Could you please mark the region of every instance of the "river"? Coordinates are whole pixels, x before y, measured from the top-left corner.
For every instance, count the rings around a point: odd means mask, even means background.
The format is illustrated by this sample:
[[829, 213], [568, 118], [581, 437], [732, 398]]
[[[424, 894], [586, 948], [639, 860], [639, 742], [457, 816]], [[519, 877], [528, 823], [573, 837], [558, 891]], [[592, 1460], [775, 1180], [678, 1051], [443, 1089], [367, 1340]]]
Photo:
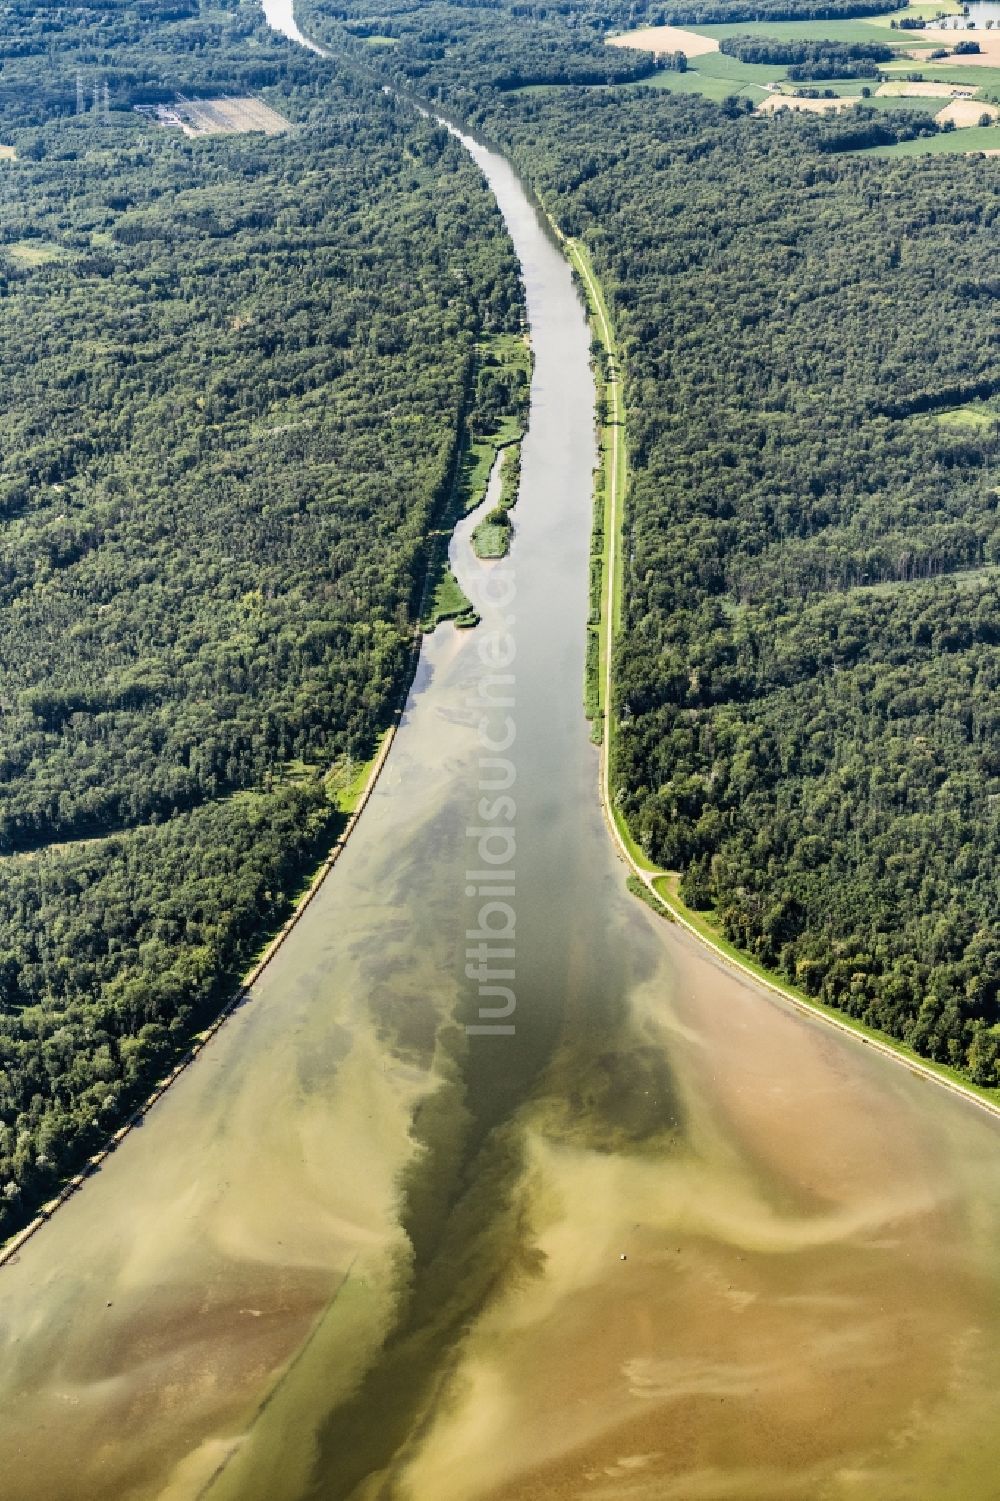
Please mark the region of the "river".
[[[442, 627], [428, 639], [386, 769], [344, 856], [251, 997], [94, 1178], [0, 1274], [0, 1489], [4, 1501], [375, 1501], [566, 1501], [570, 1498], [994, 1498], [1000, 1447], [994, 1412], [1000, 1365], [1000, 1137], [994, 1120], [746, 982], [628, 895], [597, 804], [597, 760], [581, 710], [594, 437], [588, 327], [566, 265], [503, 159], [466, 141], [497, 197], [523, 266], [536, 370], [511, 559], [481, 565], [460, 527], [453, 564], [484, 616], [475, 632]], [[482, 978], [478, 945], [514, 951], [490, 962], [513, 976]], [[289, 30], [288, 0], [268, 0], [269, 19]]]

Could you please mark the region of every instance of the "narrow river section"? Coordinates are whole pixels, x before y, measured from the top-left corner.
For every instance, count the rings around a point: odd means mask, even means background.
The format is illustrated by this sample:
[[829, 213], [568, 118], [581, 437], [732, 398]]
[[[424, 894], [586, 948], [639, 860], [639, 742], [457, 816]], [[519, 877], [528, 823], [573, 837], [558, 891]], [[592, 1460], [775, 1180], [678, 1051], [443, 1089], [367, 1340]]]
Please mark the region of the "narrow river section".
[[[753, 987], [628, 895], [597, 805], [597, 758], [580, 711], [594, 443], [588, 327], [568, 270], [505, 161], [466, 141], [496, 195], [523, 265], [536, 369], [511, 558], [480, 565], [460, 528], [454, 564], [484, 617], [476, 631], [442, 627], [428, 640], [385, 774], [343, 858], [252, 996], [102, 1170], [0, 1274], [0, 1490], [5, 1501], [458, 1501], [745, 1498], [996, 1498], [1000, 1456], [994, 1397], [1000, 1383], [1000, 1131], [985, 1114]], [[288, 32], [291, 14], [274, 0], [268, 16]]]

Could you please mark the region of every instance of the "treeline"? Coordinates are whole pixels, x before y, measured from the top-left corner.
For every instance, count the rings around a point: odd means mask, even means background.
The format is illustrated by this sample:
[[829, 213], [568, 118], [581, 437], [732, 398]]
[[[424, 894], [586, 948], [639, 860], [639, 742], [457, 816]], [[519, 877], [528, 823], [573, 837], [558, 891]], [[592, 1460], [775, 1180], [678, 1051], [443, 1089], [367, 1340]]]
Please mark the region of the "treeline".
[[[940, 125], [933, 119], [918, 113], [904, 112], [902, 116], [886, 117], [869, 108], [857, 108], [842, 116], [824, 132], [818, 146], [825, 153], [841, 154], [846, 152], [865, 151], [880, 147], [894, 145], [900, 141], [936, 135], [943, 129], [955, 128], [950, 124]], [[926, 392], [912, 399], [926, 402], [927, 406], [937, 405], [936, 393]]]
[[[632, 24], [655, 25], [686, 25], [690, 26], [747, 22], [809, 20], [840, 20], [886, 13], [886, 5], [878, 0], [674, 0], [671, 4], [649, 6], [640, 19], [633, 20]], [[634, 12], [632, 7], [627, 12], [630, 19]]]
[[814, 41], [777, 39], [753, 35], [738, 35], [722, 38], [719, 50], [748, 63], [788, 66], [788, 78], [794, 81], [808, 81], [840, 78], [863, 77], [875, 78], [879, 76], [878, 64], [890, 61], [893, 56], [892, 48], [877, 42], [844, 43], [821, 40]]
[[[495, 205], [458, 142], [385, 95], [288, 44], [258, 45], [259, 11], [248, 3], [231, 13], [171, 6], [181, 17], [160, 28], [148, 8], [140, 29], [163, 91], [245, 87], [262, 57], [276, 69], [268, 99], [296, 124], [288, 134], [189, 140], [128, 114], [105, 127], [89, 116], [26, 124], [7, 97], [4, 131], [18, 158], [1, 164], [0, 319], [5, 374], [0, 410], [0, 1235], [28, 1213], [158, 1075], [217, 1004], [266, 929], [279, 920], [336, 820], [321, 778], [327, 764], [367, 757], [406, 680], [431, 534], [446, 499], [480, 341], [490, 333], [521, 330], [522, 298], [515, 258]], [[134, 6], [58, 9], [62, 76], [73, 80], [73, 49], [89, 58], [102, 27], [113, 37], [138, 24]], [[43, 67], [38, 9], [24, 7], [2, 39], [25, 80]], [[169, 50], [187, 25], [221, 27], [211, 57]], [[495, 408], [520, 395], [501, 383], [489, 394]]]
[[631, 482], [627, 513], [625, 626], [615, 654], [616, 739], [611, 789], [645, 851], [684, 874], [683, 893], [693, 905], [714, 908], [726, 935], [808, 991], [988, 1084], [997, 1084], [1000, 908], [995, 872], [1000, 846], [1000, 528], [997, 424], [944, 425], [935, 414], [943, 405], [994, 388], [997, 200], [983, 159], [882, 160], [837, 153], [844, 122], [804, 116], [751, 117], [737, 100], [723, 105], [646, 93], [521, 99], [489, 114], [488, 129], [505, 138], [566, 231], [586, 238], [614, 307], [626, 373]]

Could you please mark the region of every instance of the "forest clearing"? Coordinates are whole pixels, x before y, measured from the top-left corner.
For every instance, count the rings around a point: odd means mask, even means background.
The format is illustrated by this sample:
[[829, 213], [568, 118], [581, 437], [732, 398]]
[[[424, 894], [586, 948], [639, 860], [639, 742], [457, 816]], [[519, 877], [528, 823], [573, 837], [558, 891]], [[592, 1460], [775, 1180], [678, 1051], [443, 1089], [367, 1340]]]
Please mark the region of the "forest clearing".
[[139, 106], [137, 111], [152, 117], [162, 127], [180, 128], [188, 137], [259, 132], [269, 135], [281, 134], [291, 129], [290, 121], [265, 102], [253, 96], [238, 96], [194, 100], [179, 98], [173, 105]]

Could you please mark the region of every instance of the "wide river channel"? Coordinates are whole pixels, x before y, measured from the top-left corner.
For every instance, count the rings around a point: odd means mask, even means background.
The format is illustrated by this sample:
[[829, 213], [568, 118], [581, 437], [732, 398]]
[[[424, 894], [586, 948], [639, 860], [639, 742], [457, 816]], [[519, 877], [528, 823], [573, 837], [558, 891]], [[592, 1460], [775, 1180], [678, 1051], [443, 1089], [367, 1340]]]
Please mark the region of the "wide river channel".
[[[342, 860], [247, 1002], [90, 1183], [0, 1273], [0, 1495], [4, 1501], [480, 1501], [921, 1498], [985, 1501], [1000, 1494], [1000, 1128], [991, 1117], [744, 981], [629, 895], [598, 806], [598, 763], [581, 711], [594, 437], [588, 327], [568, 270], [504, 159], [466, 141], [497, 197], [523, 266], [536, 368], [513, 555], [501, 565], [477, 564], [463, 523], [453, 547], [454, 566], [485, 617], [475, 632], [443, 627], [426, 641], [404, 719], [379, 785]], [[268, 18], [293, 35], [289, 0], [272, 0]]]

